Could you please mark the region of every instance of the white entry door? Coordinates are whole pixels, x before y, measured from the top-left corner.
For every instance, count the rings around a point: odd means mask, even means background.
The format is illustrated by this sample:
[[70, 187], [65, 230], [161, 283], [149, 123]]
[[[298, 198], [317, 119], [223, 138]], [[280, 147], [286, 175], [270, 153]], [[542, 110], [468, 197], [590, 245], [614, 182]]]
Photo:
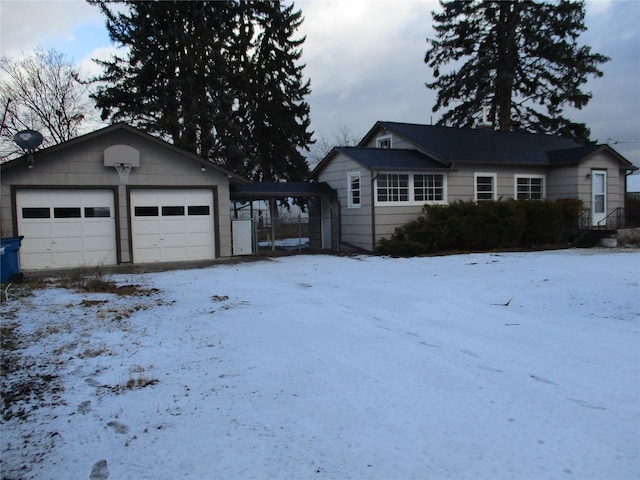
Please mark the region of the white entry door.
[[591, 178], [592, 178], [591, 197], [592, 225], [597, 227], [606, 217], [607, 206], [606, 197], [606, 188], [607, 182], [606, 171], [592, 171]]
[[130, 191], [131, 208], [133, 259], [134, 263], [141, 263], [215, 259], [213, 191], [209, 189], [139, 189]]
[[21, 268], [26, 269], [38, 269], [106, 265], [117, 264], [115, 207], [113, 190], [91, 189], [82, 190], [50, 189], [20, 189], [16, 194], [18, 234], [24, 236], [19, 253]]

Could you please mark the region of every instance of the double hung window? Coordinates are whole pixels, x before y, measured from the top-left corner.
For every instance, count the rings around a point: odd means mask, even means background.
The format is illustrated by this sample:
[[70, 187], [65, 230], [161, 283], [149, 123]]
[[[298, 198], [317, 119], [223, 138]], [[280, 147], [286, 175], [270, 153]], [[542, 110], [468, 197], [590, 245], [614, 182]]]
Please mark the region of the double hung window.
[[536, 200], [543, 200], [545, 196], [544, 189], [544, 176], [515, 176], [515, 199]]
[[414, 186], [414, 200], [417, 202], [444, 202], [444, 175], [440, 174], [413, 174]]
[[377, 180], [377, 201], [382, 203], [401, 202], [409, 202], [409, 174], [379, 174]]
[[475, 200], [478, 202], [496, 200], [496, 179], [497, 175], [492, 173], [491, 174], [485, 173], [475, 173]]
[[361, 204], [361, 177], [359, 172], [353, 172], [348, 174], [348, 208], [360, 208]]

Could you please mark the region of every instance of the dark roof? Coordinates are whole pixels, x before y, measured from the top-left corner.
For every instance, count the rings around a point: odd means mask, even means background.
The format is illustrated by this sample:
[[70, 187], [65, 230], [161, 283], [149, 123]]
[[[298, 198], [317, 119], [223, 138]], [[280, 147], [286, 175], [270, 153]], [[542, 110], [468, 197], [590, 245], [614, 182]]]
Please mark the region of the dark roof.
[[582, 146], [573, 140], [556, 136], [521, 132], [510, 132], [496, 131], [489, 129], [470, 129], [380, 121], [365, 137], [361, 143], [368, 142], [376, 127], [382, 127], [410, 141], [423, 152], [442, 162], [451, 163], [473, 163], [545, 165], [549, 163], [546, 152], [578, 148]]
[[325, 182], [254, 182], [245, 184], [234, 184], [230, 185], [230, 196], [232, 200], [249, 199], [283, 198], [288, 197], [306, 197], [334, 195], [335, 191]]
[[335, 147], [337, 151], [346, 155], [372, 170], [380, 169], [415, 170], [419, 170], [448, 169], [448, 166], [416, 150], [402, 149], [387, 149], [355, 147]]
[[587, 156], [603, 148], [603, 145], [588, 145], [574, 148], [555, 150], [547, 152], [548, 162], [553, 165], [569, 165], [578, 163]]

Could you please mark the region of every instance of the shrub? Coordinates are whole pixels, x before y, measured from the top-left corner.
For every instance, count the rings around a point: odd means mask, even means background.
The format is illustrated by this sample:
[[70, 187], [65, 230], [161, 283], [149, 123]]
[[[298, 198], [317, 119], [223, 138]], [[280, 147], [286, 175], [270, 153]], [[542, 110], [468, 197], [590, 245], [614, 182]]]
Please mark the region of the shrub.
[[480, 250], [510, 248], [525, 246], [557, 245], [567, 241], [571, 226], [576, 224], [582, 208], [582, 203], [576, 199], [564, 199], [553, 202], [515, 200], [484, 202], [479, 203], [456, 201], [447, 206], [433, 205], [424, 205], [422, 216], [396, 229], [390, 239], [384, 239], [379, 242], [379, 252], [392, 255], [409, 256], [449, 250]]

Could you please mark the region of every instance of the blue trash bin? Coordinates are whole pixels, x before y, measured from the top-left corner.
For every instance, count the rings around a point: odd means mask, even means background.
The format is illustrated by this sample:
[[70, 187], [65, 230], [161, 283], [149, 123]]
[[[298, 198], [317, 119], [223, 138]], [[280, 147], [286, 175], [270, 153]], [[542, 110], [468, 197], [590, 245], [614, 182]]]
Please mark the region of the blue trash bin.
[[19, 261], [19, 257], [18, 253], [21, 245], [21, 241], [25, 237], [21, 236], [20, 237], [6, 238], [1, 238], [0, 253], [0, 283], [6, 283], [12, 280], [22, 280], [24, 275], [20, 272]]

